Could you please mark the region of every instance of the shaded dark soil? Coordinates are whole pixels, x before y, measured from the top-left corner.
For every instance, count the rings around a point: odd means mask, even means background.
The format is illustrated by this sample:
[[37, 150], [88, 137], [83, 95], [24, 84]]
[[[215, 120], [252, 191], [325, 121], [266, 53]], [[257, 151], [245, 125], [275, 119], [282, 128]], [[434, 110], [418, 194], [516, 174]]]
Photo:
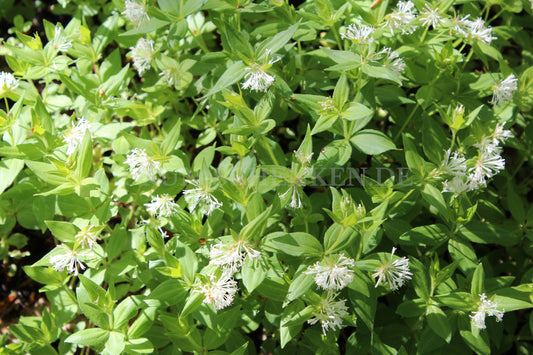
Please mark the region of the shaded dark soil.
[[7, 326], [17, 323], [20, 316], [40, 316], [42, 310], [48, 303], [44, 294], [38, 293], [42, 285], [29, 278], [23, 270], [24, 266], [32, 264], [39, 260], [54, 247], [53, 238], [50, 233], [43, 234], [39, 231], [27, 230], [17, 225], [12, 232], [15, 233], [22, 233], [28, 237], [28, 244], [20, 251], [29, 253], [28, 256], [18, 259], [10, 259], [2, 261], [0, 265], [0, 334], [7, 332]]

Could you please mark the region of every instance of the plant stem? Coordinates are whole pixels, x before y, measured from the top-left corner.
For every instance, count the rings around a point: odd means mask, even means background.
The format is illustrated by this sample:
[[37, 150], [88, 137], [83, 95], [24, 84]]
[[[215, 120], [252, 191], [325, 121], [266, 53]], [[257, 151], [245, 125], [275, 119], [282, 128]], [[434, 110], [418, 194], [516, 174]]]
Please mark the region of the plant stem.
[[336, 25], [331, 25], [332, 30], [338, 46], [340, 50], [343, 50], [343, 48], [341, 40], [339, 36], [339, 34], [335, 26]]
[[396, 142], [403, 132], [406, 127], [409, 123], [420, 105], [418, 102], [417, 102], [414, 109], [413, 110], [404, 123], [398, 132], [395, 136], [393, 140], [395, 142]]

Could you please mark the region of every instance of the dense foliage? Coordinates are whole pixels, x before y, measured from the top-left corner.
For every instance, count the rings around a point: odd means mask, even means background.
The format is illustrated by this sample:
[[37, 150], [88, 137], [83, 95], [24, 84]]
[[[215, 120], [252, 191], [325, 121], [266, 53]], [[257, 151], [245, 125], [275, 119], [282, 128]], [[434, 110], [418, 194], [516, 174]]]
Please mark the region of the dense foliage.
[[[11, 276], [23, 272], [39, 284], [49, 303], [40, 317], [21, 317], [2, 338], [1, 354], [150, 353], [166, 354], [345, 353], [409, 354], [420, 353], [533, 353], [533, 223], [531, 158], [533, 147], [533, 40], [532, 2], [524, 0], [359, 1], [310, 0], [296, 6], [285, 0], [60, 0], [55, 4], [10, 1], [2, 5], [0, 17], [8, 26], [2, 29], [0, 95], [4, 106], [0, 113], [0, 253]], [[37, 261], [32, 249], [46, 249], [34, 236], [40, 235], [54, 241]]]

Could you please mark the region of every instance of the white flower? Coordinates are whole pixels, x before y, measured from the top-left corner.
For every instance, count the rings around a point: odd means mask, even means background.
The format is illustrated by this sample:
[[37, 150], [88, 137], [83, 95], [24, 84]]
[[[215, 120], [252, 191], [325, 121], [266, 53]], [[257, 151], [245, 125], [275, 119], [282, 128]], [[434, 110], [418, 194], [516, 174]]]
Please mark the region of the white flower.
[[208, 216], [217, 208], [221, 207], [223, 205], [216, 198], [216, 197], [212, 195], [210, 190], [202, 186], [200, 186], [199, 182], [188, 180], [184, 180], [197, 188], [184, 190], [183, 192], [185, 200], [190, 206], [189, 207], [191, 212], [195, 210], [199, 205], [202, 214]]
[[293, 184], [289, 187], [285, 193], [279, 195], [279, 198], [283, 200], [284, 199], [292, 192], [291, 201], [288, 206], [295, 209], [299, 209], [303, 207], [302, 201], [301, 200], [300, 193], [297, 186]]
[[333, 110], [335, 107], [333, 100], [331, 97], [329, 97], [325, 100], [317, 103], [322, 107], [321, 111], [327, 112]]
[[141, 77], [145, 71], [151, 68], [151, 61], [153, 54], [153, 45], [154, 41], [143, 38], [140, 38], [136, 43], [135, 47], [130, 47], [131, 51], [131, 56], [133, 60], [133, 64], [137, 71]]
[[489, 45], [491, 44], [492, 40], [498, 38], [492, 36], [492, 26], [485, 27], [485, 23], [482, 18], [478, 18], [474, 21], [468, 20], [469, 15], [462, 18], [458, 18], [454, 19], [455, 29], [457, 32], [465, 37], [479, 40]]
[[263, 65], [256, 63], [252, 63], [250, 67], [246, 67], [245, 69], [247, 72], [244, 77], [247, 80], [242, 84], [242, 88], [245, 89], [250, 88], [251, 90], [260, 91], [266, 92], [269, 87], [271, 86], [274, 81], [274, 76], [268, 74], [265, 70], [271, 66], [271, 65], [280, 60], [280, 57], [278, 56], [271, 58], [271, 51], [267, 49], [263, 61]]
[[497, 310], [498, 305], [495, 303], [487, 299], [486, 295], [484, 293], [480, 295], [480, 300], [481, 302], [477, 310], [470, 316], [475, 327], [481, 329], [486, 329], [485, 322], [485, 315], [496, 317], [496, 322], [502, 322], [505, 311], [503, 310], [501, 311]]
[[483, 152], [489, 154], [494, 154], [494, 153], [498, 154], [502, 151], [498, 144], [498, 141], [491, 137], [490, 137], [485, 136], [481, 138], [480, 142], [473, 145], [474, 147], [478, 148], [480, 152]]
[[225, 244], [221, 242], [215, 245], [211, 246], [210, 253], [210, 264], [219, 266], [231, 273], [237, 272], [247, 257], [250, 259], [258, 258], [261, 254], [260, 252], [250, 247], [246, 241], [241, 240], [236, 242]]
[[294, 151], [295, 156], [298, 162], [303, 165], [306, 166], [311, 162], [312, 156], [315, 154], [311, 152], [311, 153], [306, 155], [301, 152], [297, 151]]
[[203, 293], [205, 297], [203, 302], [212, 305], [215, 311], [222, 309], [232, 304], [235, 295], [238, 290], [237, 283], [228, 272], [223, 272], [221, 276], [217, 279], [215, 275], [211, 275], [208, 283], [202, 285], [197, 292]]
[[516, 78], [514, 74], [510, 74], [507, 78], [501, 81], [494, 87], [493, 96], [490, 102], [494, 105], [506, 104], [512, 100], [514, 91], [516, 91], [518, 87], [517, 86], [518, 79]]
[[445, 151], [445, 156], [440, 168], [439, 167], [439, 171], [445, 174], [458, 176], [462, 176], [466, 174], [467, 167], [466, 163], [466, 159], [464, 157], [460, 156], [458, 152], [454, 152], [452, 155], [450, 149]]
[[261, 67], [255, 64], [251, 67], [247, 67], [244, 69], [248, 72], [244, 75], [246, 80], [242, 85], [242, 89], [246, 89], [250, 88], [251, 90], [260, 91], [266, 92], [269, 87], [270, 87], [274, 80], [274, 76], [267, 74]]
[[327, 257], [321, 262], [317, 262], [312, 266], [309, 267], [305, 274], [311, 275], [315, 274], [314, 279], [318, 287], [327, 290], [340, 290], [350, 283], [351, 283], [354, 277], [354, 271], [351, 269], [354, 265], [354, 260], [350, 258], [346, 258], [343, 254], [335, 256], [331, 255]]
[[160, 172], [160, 163], [154, 160], [147, 155], [145, 149], [134, 148], [127, 156], [127, 159], [125, 160], [125, 164], [129, 165], [129, 170], [132, 175], [133, 179], [137, 181], [144, 177], [145, 177], [152, 181], [156, 180], [158, 172]]
[[144, 21], [150, 19], [146, 11], [146, 7], [142, 4], [135, 1], [127, 0], [125, 2], [125, 9], [122, 13], [125, 17], [137, 27]]
[[173, 67], [174, 68], [169, 68], [162, 71], [159, 75], [162, 76], [163, 80], [167, 82], [168, 86], [173, 86], [178, 84], [180, 80], [179, 73], [177, 69]]
[[505, 168], [505, 161], [499, 153], [489, 153], [485, 151], [481, 151], [478, 158], [475, 162], [474, 167], [470, 168], [469, 171], [471, 174], [472, 183], [479, 186], [486, 186], [486, 178], [490, 178], [498, 173]]
[[372, 55], [371, 60], [379, 60], [384, 58], [383, 66], [384, 66], [392, 70], [400, 77], [406, 67], [405, 63], [396, 51], [394, 51], [388, 47]]
[[83, 271], [86, 267], [79, 259], [80, 254], [75, 250], [71, 249], [65, 245], [62, 245], [61, 248], [66, 250], [66, 254], [57, 254], [52, 256], [49, 261], [52, 266], [56, 271], [61, 272], [66, 268], [69, 273], [73, 273], [78, 276], [78, 268]]
[[160, 198], [158, 194], [150, 203], [145, 204], [147, 211], [159, 217], [169, 217], [175, 213], [176, 213], [177, 209], [179, 205], [175, 203], [173, 198], [168, 194], [163, 194]]
[[458, 176], [456, 175], [451, 181], [447, 180], [443, 183], [443, 188], [442, 192], [451, 192], [459, 195], [465, 192], [473, 190], [476, 187], [472, 185], [471, 186], [470, 179], [466, 179], [462, 176]]
[[67, 39], [67, 38], [63, 33], [63, 29], [58, 25], [56, 25], [54, 32], [54, 37], [52, 40], [52, 45], [56, 50], [64, 52], [71, 48], [72, 46], [72, 41]]
[[342, 325], [342, 318], [350, 313], [347, 312], [348, 307], [345, 305], [345, 301], [344, 299], [337, 301], [334, 300], [338, 294], [331, 292], [327, 292], [326, 298], [322, 300], [316, 311], [312, 313], [314, 317], [307, 322], [312, 325], [313, 325], [320, 321], [321, 323], [323, 334], [326, 335], [328, 329], [336, 330], [338, 328], [340, 329]]
[[0, 72], [0, 96], [1, 96], [15, 89], [19, 84], [18, 80], [13, 76], [13, 74], [6, 72]]
[[82, 142], [85, 135], [86, 131], [90, 130], [89, 126], [88, 121], [82, 118], [77, 123], [77, 124], [72, 127], [70, 131], [63, 135], [63, 141], [68, 145], [67, 150], [67, 155], [72, 155], [76, 150]]
[[492, 136], [493, 140], [493, 143], [497, 145], [500, 143], [504, 143], [508, 138], [512, 138], [513, 136], [512, 132], [509, 130], [505, 130], [503, 129], [506, 122], [502, 122], [497, 124]]
[[94, 229], [94, 226], [88, 226], [79, 231], [75, 236], [75, 242], [83, 248], [87, 248], [92, 250], [94, 245], [96, 245], [99, 238], [98, 237], [92, 230]]
[[396, 29], [401, 29], [403, 34], [408, 34], [413, 33], [416, 29], [416, 25], [411, 24], [416, 18], [416, 13], [417, 11], [413, 2], [409, 1], [400, 1], [396, 10], [395, 10], [387, 16], [387, 21], [385, 25], [389, 27], [393, 36]]
[[158, 229], [161, 235], [164, 239], [169, 238], [169, 236], [167, 232], [165, 231], [160, 227], [158, 227]]
[[468, 36], [468, 34], [465, 30], [469, 25], [472, 21], [469, 20], [470, 14], [468, 14], [465, 16], [461, 18], [458, 14], [454, 19], [453, 17], [452, 23], [453, 23], [455, 27], [455, 31], [466, 37]]
[[409, 260], [405, 257], [400, 258], [393, 261], [393, 257], [396, 250], [393, 246], [390, 259], [388, 263], [384, 264], [377, 268], [372, 276], [374, 278], [378, 278], [375, 287], [376, 287], [383, 281], [387, 282], [391, 290], [394, 291], [398, 289], [404, 285], [407, 280], [411, 279], [412, 274], [409, 270]]
[[374, 39], [372, 35], [375, 30], [373, 27], [364, 25], [357, 26], [356, 24], [352, 24], [347, 27], [346, 32], [341, 34], [341, 38], [348, 39], [352, 40], [359, 44], [366, 44], [368, 45], [372, 43]]
[[444, 21], [441, 16], [438, 12], [438, 8], [432, 9], [429, 4], [426, 3], [424, 8], [419, 18], [422, 22], [424, 26], [429, 27], [430, 25], [434, 28], [435, 28], [440, 24], [444, 22]]

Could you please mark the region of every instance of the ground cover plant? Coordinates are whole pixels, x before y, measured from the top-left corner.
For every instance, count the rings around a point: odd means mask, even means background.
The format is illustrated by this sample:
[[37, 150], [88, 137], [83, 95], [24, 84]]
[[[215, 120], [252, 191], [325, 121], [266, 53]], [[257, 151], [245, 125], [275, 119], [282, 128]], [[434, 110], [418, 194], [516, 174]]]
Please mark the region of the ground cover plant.
[[25, 309], [34, 312], [14, 319], [1, 338], [0, 354], [174, 354], [339, 353], [410, 354], [421, 353], [493, 354], [533, 352], [533, 223], [531, 162], [533, 90], [532, 3], [525, 0], [360, 1], [312, 0], [302, 2], [229, 0], [61, 0], [56, 3], [7, 1], [0, 10], [2, 25], [0, 89], [0, 194], [1, 318]]

